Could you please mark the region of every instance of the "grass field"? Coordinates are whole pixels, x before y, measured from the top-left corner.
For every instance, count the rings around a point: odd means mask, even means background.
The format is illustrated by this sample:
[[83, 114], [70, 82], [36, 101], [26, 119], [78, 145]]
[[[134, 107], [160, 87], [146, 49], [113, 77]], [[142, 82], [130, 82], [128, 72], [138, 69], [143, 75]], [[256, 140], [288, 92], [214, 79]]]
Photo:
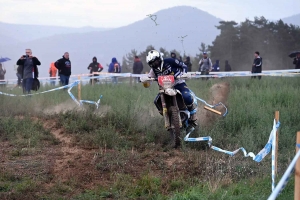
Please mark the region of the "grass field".
[[[158, 90], [155, 82], [147, 90], [140, 84], [124, 84], [114, 85], [110, 84], [88, 85], [82, 86], [82, 99], [97, 101], [100, 94], [104, 95], [97, 111], [94, 105], [84, 105], [80, 110], [65, 90], [27, 97], [16, 97], [0, 96], [0, 199], [124, 199], [262, 199], [266, 199], [271, 193], [271, 159], [269, 154], [261, 163], [257, 163], [248, 158], [244, 158], [242, 153], [232, 157], [209, 149], [207, 143], [183, 143], [182, 148], [177, 150], [171, 149], [168, 145], [168, 134], [164, 129], [163, 121], [152, 102]], [[203, 104], [199, 102], [200, 127], [191, 136], [212, 136], [214, 145], [227, 150], [234, 150], [241, 147], [256, 154], [263, 148], [267, 141], [273, 125], [274, 113], [277, 109], [280, 113], [278, 169], [279, 177], [283, 174], [295, 153], [295, 137], [300, 128], [299, 102], [300, 78], [264, 77], [260, 81], [247, 78], [231, 78], [204, 80], [189, 80], [188, 84], [197, 96], [211, 103], [217, 99], [214, 95], [222, 94], [223, 103], [227, 105], [229, 112], [226, 117], [219, 117], [204, 110]], [[278, 199], [292, 199], [294, 187], [292, 178]], [[228, 87], [225, 92], [221, 90], [214, 90], [215, 86], [225, 83]], [[22, 94], [17, 88], [12, 91], [1, 89], [7, 93]], [[49, 90], [50, 86], [45, 85], [39, 91]], [[77, 86], [71, 91], [77, 97]]]

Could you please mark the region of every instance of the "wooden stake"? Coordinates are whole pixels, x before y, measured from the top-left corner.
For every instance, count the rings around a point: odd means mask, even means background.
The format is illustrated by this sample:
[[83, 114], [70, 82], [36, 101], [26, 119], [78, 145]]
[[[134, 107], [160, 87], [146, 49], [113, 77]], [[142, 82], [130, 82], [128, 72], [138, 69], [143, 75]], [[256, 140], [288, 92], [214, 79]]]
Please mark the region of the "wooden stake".
[[221, 112], [213, 109], [209, 107], [205, 106], [203, 107], [208, 110], [217, 114], [221, 115]]
[[132, 74], [130, 74], [130, 86], [132, 86]]
[[[300, 158], [298, 158], [298, 159], [295, 166], [295, 178], [294, 195], [294, 200], [299, 200], [300, 198]], [[300, 144], [300, 131], [297, 132], [296, 144]], [[296, 155], [297, 153], [300, 149], [299, 147], [296, 147]]]
[[92, 86], [94, 86], [94, 72], [93, 71], [92, 76], [93, 78], [91, 79], [92, 81]]
[[78, 87], [78, 101], [82, 100], [81, 99], [81, 80], [80, 82], [81, 78], [79, 75], [78, 77], [79, 82]]
[[[278, 172], [277, 174], [278, 163], [277, 165], [278, 157], [278, 138], [279, 132], [277, 129], [276, 134], [276, 139], [275, 143], [276, 142], [275, 157], [275, 173], [277, 176]], [[275, 111], [275, 120], [277, 124], [279, 121], [279, 111]]]

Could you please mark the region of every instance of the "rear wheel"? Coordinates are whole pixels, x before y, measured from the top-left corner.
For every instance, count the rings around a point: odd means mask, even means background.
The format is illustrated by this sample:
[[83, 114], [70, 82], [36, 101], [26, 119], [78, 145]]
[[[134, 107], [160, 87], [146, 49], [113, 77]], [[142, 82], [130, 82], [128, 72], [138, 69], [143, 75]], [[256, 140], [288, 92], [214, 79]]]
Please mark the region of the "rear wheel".
[[172, 144], [174, 147], [175, 148], [179, 147], [181, 142], [180, 141], [180, 120], [178, 112], [179, 112], [177, 108], [175, 106], [171, 106], [169, 109], [170, 118], [170, 122], [174, 127], [169, 130], [171, 136]]

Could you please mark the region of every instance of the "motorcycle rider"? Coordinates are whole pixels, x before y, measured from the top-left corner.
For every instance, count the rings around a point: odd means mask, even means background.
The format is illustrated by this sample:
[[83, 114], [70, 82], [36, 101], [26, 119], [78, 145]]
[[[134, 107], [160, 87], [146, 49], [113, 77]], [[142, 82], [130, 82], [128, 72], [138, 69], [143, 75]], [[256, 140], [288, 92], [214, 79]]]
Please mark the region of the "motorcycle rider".
[[[199, 124], [196, 123], [197, 119], [196, 113], [197, 111], [197, 101], [194, 96], [194, 93], [186, 86], [185, 80], [179, 79], [175, 79], [179, 76], [186, 75], [187, 66], [182, 62], [176, 59], [172, 58], [167, 58], [163, 59], [162, 54], [156, 50], [152, 50], [148, 52], [146, 60], [151, 69], [147, 77], [143, 76], [141, 78], [141, 82], [147, 82], [147, 78], [156, 78], [162, 75], [174, 75], [175, 80], [175, 84], [174, 88], [180, 91], [182, 95], [185, 104], [189, 110], [190, 114], [189, 124], [195, 127]], [[154, 102], [161, 115], [162, 113], [161, 106], [157, 105], [157, 100], [160, 95], [158, 94], [154, 101]], [[145, 84], [144, 85], [146, 88]]]

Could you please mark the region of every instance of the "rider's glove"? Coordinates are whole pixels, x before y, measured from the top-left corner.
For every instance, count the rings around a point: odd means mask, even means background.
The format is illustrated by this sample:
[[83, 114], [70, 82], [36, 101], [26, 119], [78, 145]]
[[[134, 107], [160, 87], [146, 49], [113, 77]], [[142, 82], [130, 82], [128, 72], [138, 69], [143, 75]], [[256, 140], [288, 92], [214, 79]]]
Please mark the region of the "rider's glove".
[[191, 74], [187, 73], [182, 74], [184, 75], [178, 76], [179, 78], [183, 78], [190, 79], [191, 78]]
[[145, 83], [143, 82], [149, 81], [149, 77], [145, 76], [141, 76], [140, 78], [140, 82]]

